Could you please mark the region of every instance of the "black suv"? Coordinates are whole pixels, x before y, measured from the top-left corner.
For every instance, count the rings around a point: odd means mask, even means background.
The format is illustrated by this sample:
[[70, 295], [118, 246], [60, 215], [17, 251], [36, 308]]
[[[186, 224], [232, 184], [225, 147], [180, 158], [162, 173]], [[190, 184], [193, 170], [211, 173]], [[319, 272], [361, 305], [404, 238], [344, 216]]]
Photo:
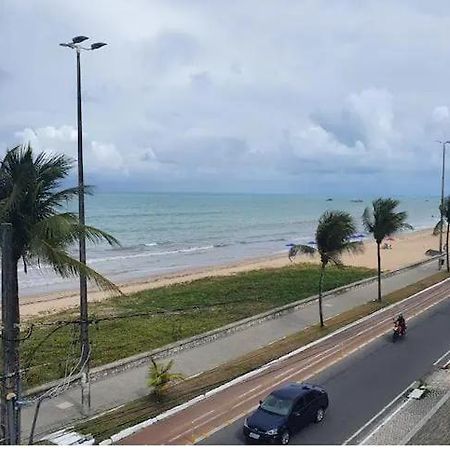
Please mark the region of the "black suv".
[[245, 420], [243, 431], [247, 441], [259, 442], [288, 444], [290, 440], [291, 435], [307, 424], [313, 421], [318, 422], [322, 421], [329, 402], [327, 394], [323, 388], [315, 385], [303, 383], [290, 383], [272, 392], [264, 401], [260, 401], [260, 405], [257, 410]]

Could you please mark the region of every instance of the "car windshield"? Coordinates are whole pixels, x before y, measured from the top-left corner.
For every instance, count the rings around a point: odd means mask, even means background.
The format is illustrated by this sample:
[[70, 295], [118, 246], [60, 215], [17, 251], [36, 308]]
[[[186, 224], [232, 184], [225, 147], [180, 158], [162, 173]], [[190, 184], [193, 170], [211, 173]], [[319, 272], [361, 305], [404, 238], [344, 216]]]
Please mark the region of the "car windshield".
[[275, 395], [271, 394], [264, 400], [260, 406], [260, 408], [268, 412], [277, 414], [278, 415], [284, 416], [288, 415], [291, 409], [293, 401], [288, 399], [277, 397]]

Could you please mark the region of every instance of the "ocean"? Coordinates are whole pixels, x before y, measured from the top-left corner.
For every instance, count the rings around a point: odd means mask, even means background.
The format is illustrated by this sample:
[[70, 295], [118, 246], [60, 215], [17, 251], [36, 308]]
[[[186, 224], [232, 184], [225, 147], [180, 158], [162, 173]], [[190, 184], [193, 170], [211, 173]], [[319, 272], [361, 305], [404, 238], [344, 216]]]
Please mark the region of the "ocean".
[[[111, 233], [120, 241], [121, 247], [112, 248], [106, 245], [88, 246], [87, 251], [88, 264], [115, 282], [133, 281], [146, 277], [236, 262], [241, 260], [287, 253], [289, 243], [306, 243], [314, 238], [314, 233], [318, 218], [327, 209], [345, 210], [353, 215], [362, 231], [361, 216], [365, 207], [370, 204], [371, 198], [336, 198], [332, 199], [306, 197], [301, 195], [231, 194], [153, 193], [98, 193], [86, 198], [86, 222]], [[37, 295], [79, 288], [77, 279], [63, 280], [47, 268], [30, 267], [26, 275], [20, 267], [19, 279], [21, 295]], [[416, 230], [434, 226], [437, 221], [439, 197], [423, 198], [400, 198], [400, 209], [409, 212], [408, 220]], [[78, 207], [75, 203], [67, 208], [76, 212]]]

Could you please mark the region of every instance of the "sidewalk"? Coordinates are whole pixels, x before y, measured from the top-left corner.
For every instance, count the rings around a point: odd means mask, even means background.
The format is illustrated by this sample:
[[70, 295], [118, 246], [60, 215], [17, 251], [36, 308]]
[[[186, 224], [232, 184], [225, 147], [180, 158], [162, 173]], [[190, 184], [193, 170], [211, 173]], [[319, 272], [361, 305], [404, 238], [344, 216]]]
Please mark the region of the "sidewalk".
[[448, 391], [447, 396], [441, 399], [445, 401], [441, 404], [437, 403], [435, 406], [436, 410], [428, 412], [433, 414], [415, 433], [413, 437], [407, 442], [407, 445], [450, 445], [450, 400], [449, 395], [450, 391]]
[[[186, 376], [191, 376], [210, 369], [225, 362], [250, 352], [303, 329], [318, 322], [318, 313], [317, 302], [313, 301], [293, 312], [234, 333], [223, 338], [174, 354], [174, 370], [182, 372]], [[93, 415], [143, 396], [149, 392], [146, 386], [147, 366], [138, 366], [117, 374], [108, 376], [93, 383], [91, 389]], [[80, 388], [75, 386], [56, 398], [44, 401], [40, 410], [35, 435], [36, 440], [49, 432], [63, 427], [83, 417], [80, 410]], [[377, 288], [376, 281], [338, 295], [324, 298], [324, 318], [329, 318], [347, 310], [376, 298]], [[425, 264], [387, 278], [383, 280], [383, 293], [388, 294], [421, 280], [437, 272], [437, 260]], [[22, 427], [23, 439], [28, 439], [34, 413], [34, 405], [22, 409]]]
[[450, 444], [450, 430], [449, 423], [450, 403], [450, 369], [436, 366], [436, 369], [422, 380], [410, 386], [389, 405], [383, 409], [380, 415], [374, 417], [373, 421], [369, 422], [346, 445], [441, 445]]

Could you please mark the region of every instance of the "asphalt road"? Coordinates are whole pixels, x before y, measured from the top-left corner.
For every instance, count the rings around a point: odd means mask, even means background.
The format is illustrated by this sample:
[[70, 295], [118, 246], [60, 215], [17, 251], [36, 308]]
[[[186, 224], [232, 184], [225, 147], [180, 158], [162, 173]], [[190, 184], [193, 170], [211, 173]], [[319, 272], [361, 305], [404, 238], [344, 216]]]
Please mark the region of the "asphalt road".
[[[231, 383], [223, 386], [200, 401], [195, 402], [121, 440], [120, 444], [189, 444], [201, 442], [212, 444], [234, 444], [242, 442], [241, 430], [242, 418], [255, 408], [259, 399], [264, 398], [277, 386], [294, 381], [311, 381], [322, 384], [329, 390], [332, 406], [325, 424], [305, 431], [296, 438], [299, 443], [341, 443], [351, 434], [415, 379], [424, 374], [434, 361], [445, 352], [450, 341], [449, 310], [450, 286], [449, 282], [442, 282], [419, 293], [405, 301], [371, 315], [337, 331], [261, 369]], [[391, 343], [392, 318], [400, 312], [404, 313], [411, 329], [406, 339], [395, 344]], [[415, 322], [414, 317], [429, 317]], [[324, 426], [331, 427], [325, 433]]]
[[[330, 398], [330, 406], [323, 422], [319, 424], [311, 424], [291, 439], [291, 444], [341, 444], [410, 384], [419, 379], [433, 367], [433, 363], [450, 348], [450, 302], [449, 298], [408, 322], [408, 334], [405, 339], [392, 343], [390, 333], [381, 337], [334, 365], [307, 380], [325, 386]], [[208, 444], [237, 445], [244, 444], [242, 433], [243, 417], [230, 425], [221, 429], [206, 439], [202, 440], [199, 444]]]

